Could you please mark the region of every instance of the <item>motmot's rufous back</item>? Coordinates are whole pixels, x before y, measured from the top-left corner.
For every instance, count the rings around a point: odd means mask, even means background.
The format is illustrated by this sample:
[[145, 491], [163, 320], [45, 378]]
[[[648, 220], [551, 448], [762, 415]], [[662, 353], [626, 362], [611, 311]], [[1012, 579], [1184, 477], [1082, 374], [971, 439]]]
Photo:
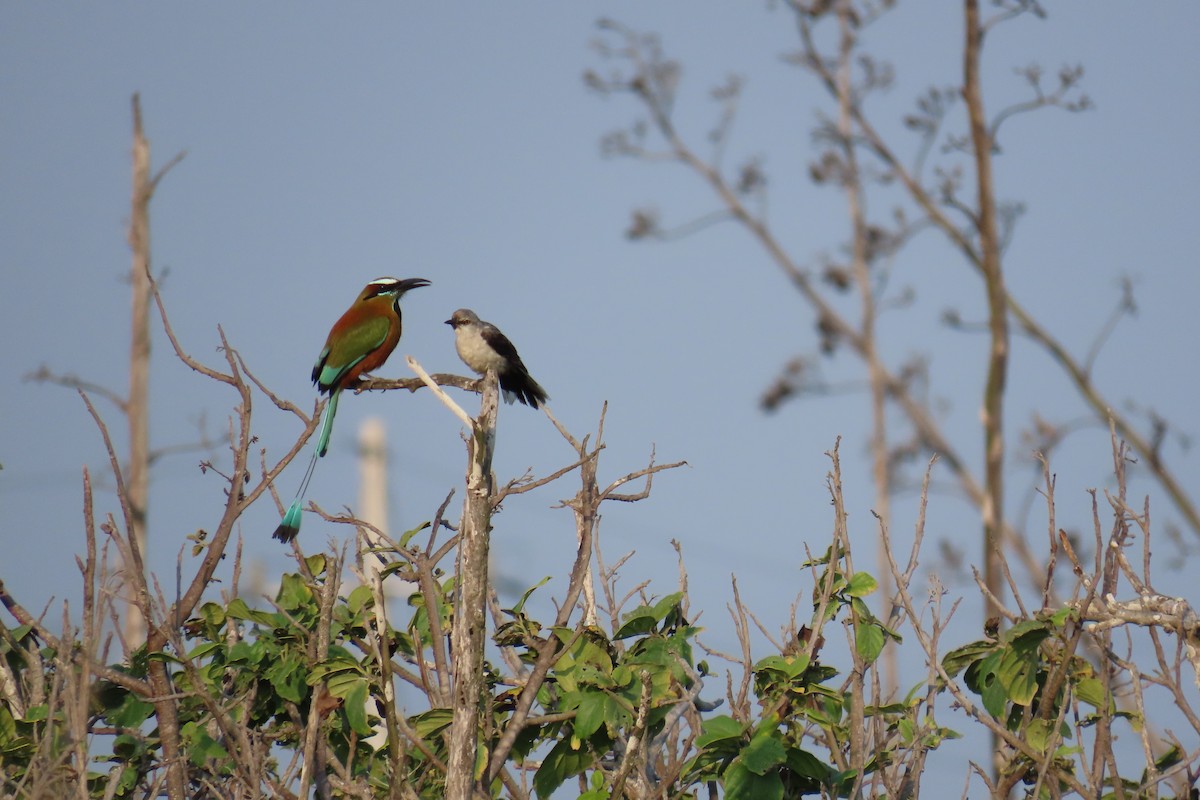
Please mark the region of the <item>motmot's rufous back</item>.
[[409, 290], [430, 285], [430, 281], [419, 278], [401, 279], [382, 277], [368, 283], [351, 306], [332, 327], [312, 371], [312, 379], [320, 392], [330, 395], [314, 453], [296, 496], [273, 535], [278, 541], [289, 542], [298, 534], [301, 521], [301, 506], [318, 458], [326, 455], [341, 392], [357, 383], [362, 375], [383, 365], [395, 348], [402, 334], [401, 297]]

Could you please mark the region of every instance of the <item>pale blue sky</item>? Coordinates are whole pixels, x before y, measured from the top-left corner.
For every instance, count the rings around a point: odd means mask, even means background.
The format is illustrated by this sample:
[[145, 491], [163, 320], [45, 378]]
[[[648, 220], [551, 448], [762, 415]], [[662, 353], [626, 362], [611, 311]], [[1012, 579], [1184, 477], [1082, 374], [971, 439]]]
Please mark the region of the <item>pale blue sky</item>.
[[[814, 113], [829, 106], [815, 84], [779, 58], [796, 43], [788, 14], [765, 3], [619, 3], [438, 5], [8, 4], [0, 7], [0, 248], [2, 367], [10, 379], [0, 440], [0, 577], [31, 607], [78, 593], [73, 554], [82, 547], [79, 474], [85, 464], [99, 477], [106, 465], [98, 433], [72, 391], [18, 380], [42, 364], [123, 390], [126, 378], [130, 94], [140, 91], [156, 164], [185, 149], [189, 155], [164, 180], [152, 206], [152, 245], [177, 333], [194, 356], [216, 362], [217, 323], [261, 378], [289, 399], [310, 404], [309, 367], [331, 324], [370, 278], [424, 276], [434, 284], [405, 298], [405, 337], [383, 376], [408, 376], [401, 355], [412, 354], [431, 371], [461, 370], [444, 318], [466, 305], [504, 328], [551, 397], [555, 414], [579, 436], [594, 428], [602, 401], [610, 402], [602, 477], [641, 468], [653, 443], [661, 460], [687, 460], [691, 467], [660, 477], [648, 502], [606, 509], [601, 540], [610, 559], [636, 547], [624, 577], [671, 591], [676, 569], [669, 539], [681, 540], [710, 641], [728, 648], [729, 573], [740, 575], [744, 600], [774, 629], [809, 582], [799, 571], [804, 543], [823, 550], [831, 529], [824, 453], [841, 434], [853, 536], [871, 540], [864, 397], [809, 398], [764, 417], [756, 399], [787, 357], [814, 347], [812, 318], [746, 233], [726, 224], [674, 243], [629, 243], [622, 235], [631, 208], [648, 204], [679, 223], [715, 207], [704, 187], [682, 168], [601, 158], [599, 137], [639, 116], [629, 98], [599, 98], [583, 88], [582, 71], [603, 66], [589, 47], [601, 15], [662, 35], [667, 51], [685, 64], [678, 110], [681, 128], [699, 145], [714, 113], [706, 91], [732, 71], [749, 80], [728, 163], [761, 155], [771, 178], [770, 221], [798, 261], [835, 251], [844, 223], [844, 198], [806, 181]], [[1005, 261], [1011, 289], [1076, 352], [1084, 351], [1116, 300], [1119, 276], [1135, 278], [1141, 314], [1124, 324], [1097, 366], [1098, 382], [1118, 404], [1134, 396], [1195, 435], [1197, 290], [1194, 223], [1200, 215], [1200, 164], [1195, 156], [1198, 5], [1121, 3], [1050, 4], [1048, 21], [1024, 20], [996, 31], [985, 59], [990, 110], [1024, 97], [1013, 67], [1083, 63], [1095, 111], [1076, 116], [1052, 109], [1008, 122], [996, 168], [1001, 194], [1029, 206]], [[946, 331], [935, 318], [948, 305], [977, 320], [983, 307], [979, 281], [932, 235], [897, 260], [893, 282], [917, 287], [918, 306], [883, 319], [888, 357], [928, 353], [950, 436], [978, 464], [982, 337]], [[365, 415], [383, 415], [393, 438], [393, 526], [403, 529], [428, 518], [463, 470], [457, 423], [426, 393], [348, 397], [310, 495], [328, 510], [356, 502], [353, 432]], [[955, 4], [908, 4], [870, 33], [873, 44], [898, 68], [897, 86], [872, 106], [889, 136], [918, 92], [958, 79], [960, 15]], [[546, 509], [576, 489], [570, 480], [511, 501], [497, 519], [493, 546], [502, 573], [529, 586], [549, 574], [560, 592], [575, 543], [568, 511]], [[183, 455], [155, 468], [151, 512], [152, 566], [168, 579], [185, 534], [215, 525], [224, 485]], [[152, 434], [156, 447], [188, 439], [198, 416], [219, 433], [234, 397], [180, 366], [156, 331]], [[1012, 511], [1026, 488], [1026, 448], [1014, 434], [1035, 407], [1059, 421], [1081, 413], [1079, 403], [1043, 356], [1018, 340], [1011, 379]], [[496, 463], [501, 478], [568, 464], [572, 455], [540, 414], [504, 407]], [[1059, 525], [1090, 530], [1087, 487], [1104, 486], [1110, 465], [1106, 433], [1080, 434], [1059, 462]], [[273, 575], [288, 567], [288, 553], [269, 538], [278, 514], [263, 502], [243, 519], [247, 553]], [[978, 519], [944, 494], [930, 508], [930, 538], [955, 540], [977, 561]], [[293, 420], [258, 401], [256, 430], [271, 454], [284, 451], [298, 431]], [[1200, 485], [1198, 458], [1172, 445], [1165, 452], [1188, 486]], [[302, 536], [309, 550], [344, 531], [307, 519]], [[896, 529], [912, 529], [912, 497], [894, 505]], [[858, 377], [857, 362], [826, 364], [833, 377]], [[1169, 525], [1178, 515], [1155, 493], [1157, 522]], [[286, 472], [280, 494], [291, 497], [303, 466]], [[117, 436], [124, 437], [116, 412], [99, 402]], [[862, 547], [859, 567], [874, 569], [872, 549]]]

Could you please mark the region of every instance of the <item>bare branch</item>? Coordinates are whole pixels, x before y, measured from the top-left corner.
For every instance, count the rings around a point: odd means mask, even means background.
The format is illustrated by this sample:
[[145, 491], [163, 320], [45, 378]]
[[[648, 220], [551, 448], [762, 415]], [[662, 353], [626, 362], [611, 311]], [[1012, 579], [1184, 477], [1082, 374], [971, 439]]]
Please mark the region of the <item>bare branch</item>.
[[127, 413], [128, 406], [126, 399], [107, 387], [86, 380], [72, 374], [57, 374], [50, 370], [48, 366], [43, 364], [36, 370], [22, 376], [22, 380], [31, 382], [48, 383], [69, 388], [103, 397], [115, 405], [122, 414]]
[[406, 363], [419, 377], [422, 383], [429, 388], [442, 403], [469, 429], [474, 429], [474, 423], [462, 408], [450, 398], [411, 356], [406, 356]]

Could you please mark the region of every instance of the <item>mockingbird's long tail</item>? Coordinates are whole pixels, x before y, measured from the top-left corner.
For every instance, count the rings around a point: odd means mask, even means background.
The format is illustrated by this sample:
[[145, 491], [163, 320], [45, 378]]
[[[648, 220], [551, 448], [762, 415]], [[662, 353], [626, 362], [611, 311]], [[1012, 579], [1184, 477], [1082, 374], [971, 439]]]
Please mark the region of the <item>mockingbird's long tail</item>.
[[536, 409], [546, 402], [549, 397], [545, 390], [537, 383], [522, 366], [518, 368], [509, 370], [499, 376], [499, 382], [504, 395], [505, 401], [511, 404], [515, 400]]

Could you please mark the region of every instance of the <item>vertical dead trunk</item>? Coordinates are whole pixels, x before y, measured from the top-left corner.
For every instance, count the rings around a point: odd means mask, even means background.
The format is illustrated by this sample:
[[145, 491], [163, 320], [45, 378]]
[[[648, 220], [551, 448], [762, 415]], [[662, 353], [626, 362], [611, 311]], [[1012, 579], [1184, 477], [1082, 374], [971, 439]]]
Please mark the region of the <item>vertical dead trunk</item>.
[[449, 800], [468, 800], [473, 794], [475, 782], [474, 774], [480, 717], [480, 702], [483, 686], [483, 658], [486, 635], [485, 612], [488, 580], [489, 540], [493, 490], [492, 461], [495, 444], [498, 399], [497, 376], [490, 370], [484, 379], [480, 414], [471, 429], [466, 498], [458, 548], [458, 586], [451, 640], [453, 663], [452, 717], [445, 797]]
[[[132, 195], [128, 237], [131, 254], [130, 282], [132, 295], [129, 388], [126, 405], [129, 436], [129, 461], [126, 469], [128, 502], [131, 508], [133, 528], [128, 534], [137, 542], [139, 551], [146, 556], [146, 520], [148, 501], [148, 465], [149, 461], [148, 398], [150, 349], [149, 321], [151, 296], [148, 273], [150, 266], [149, 205], [154, 186], [151, 176], [150, 145], [144, 134], [139, 96], [135, 94], [132, 100], [133, 127], [132, 164]], [[142, 641], [145, 635], [145, 623], [136, 604], [129, 603], [125, 624], [126, 640], [132, 643]], [[132, 569], [134, 565], [126, 564], [126, 570]]]
[[[149, 317], [151, 295], [150, 278], [149, 206], [157, 180], [150, 172], [150, 145], [144, 134], [139, 95], [132, 97], [133, 128], [131, 216], [128, 237], [131, 250], [132, 321], [129, 394], [127, 400], [127, 416], [130, 435], [129, 462], [126, 469], [126, 498], [130, 511], [130, 540], [136, 563], [125, 564], [126, 571], [135, 570], [140, 573], [126, 579], [127, 590], [145, 592], [144, 560], [146, 549], [146, 519], [148, 500], [149, 445], [148, 440], [148, 392], [150, 348]], [[167, 790], [170, 800], [185, 800], [186, 780], [180, 747], [178, 716], [170, 676], [162, 659], [150, 661], [148, 679], [154, 694], [154, 706], [167, 767]], [[143, 604], [129, 603], [125, 627], [131, 643], [144, 640], [149, 623], [140, 609], [148, 606], [148, 600]], [[146, 642], [149, 649], [156, 650], [165, 643], [161, 634]]]
[[[983, 107], [980, 67], [983, 32], [980, 20], [978, 0], [966, 0], [963, 95], [967, 106], [976, 176], [980, 266], [986, 286], [990, 343], [987, 374], [982, 406], [985, 446], [985, 478], [983, 500], [981, 505], [984, 537], [984, 580], [991, 597], [985, 600], [985, 621], [999, 618], [999, 601], [1004, 591], [1000, 549], [1003, 544], [1003, 473], [1005, 448], [1003, 436], [1003, 407], [1009, 347], [1009, 336], [1007, 315], [1008, 299], [1001, 268], [991, 159], [993, 143]], [[1001, 767], [999, 743], [993, 733], [994, 773], [998, 775]]]
[[[985, 442], [985, 483], [982, 510], [985, 545], [985, 583], [995, 599], [1003, 596], [1003, 579], [999, 562], [1003, 521], [1003, 472], [1005, 448], [1003, 437], [1003, 404], [1009, 347], [1007, 311], [1007, 295], [1001, 268], [991, 156], [993, 145], [983, 106], [980, 69], [980, 57], [983, 35], [979, 15], [978, 0], [966, 0], [966, 11], [963, 94], [968, 111], [977, 185], [979, 251], [987, 295], [990, 347], [982, 413]], [[995, 602], [988, 600], [987, 617], [998, 616], [999, 610]]]

